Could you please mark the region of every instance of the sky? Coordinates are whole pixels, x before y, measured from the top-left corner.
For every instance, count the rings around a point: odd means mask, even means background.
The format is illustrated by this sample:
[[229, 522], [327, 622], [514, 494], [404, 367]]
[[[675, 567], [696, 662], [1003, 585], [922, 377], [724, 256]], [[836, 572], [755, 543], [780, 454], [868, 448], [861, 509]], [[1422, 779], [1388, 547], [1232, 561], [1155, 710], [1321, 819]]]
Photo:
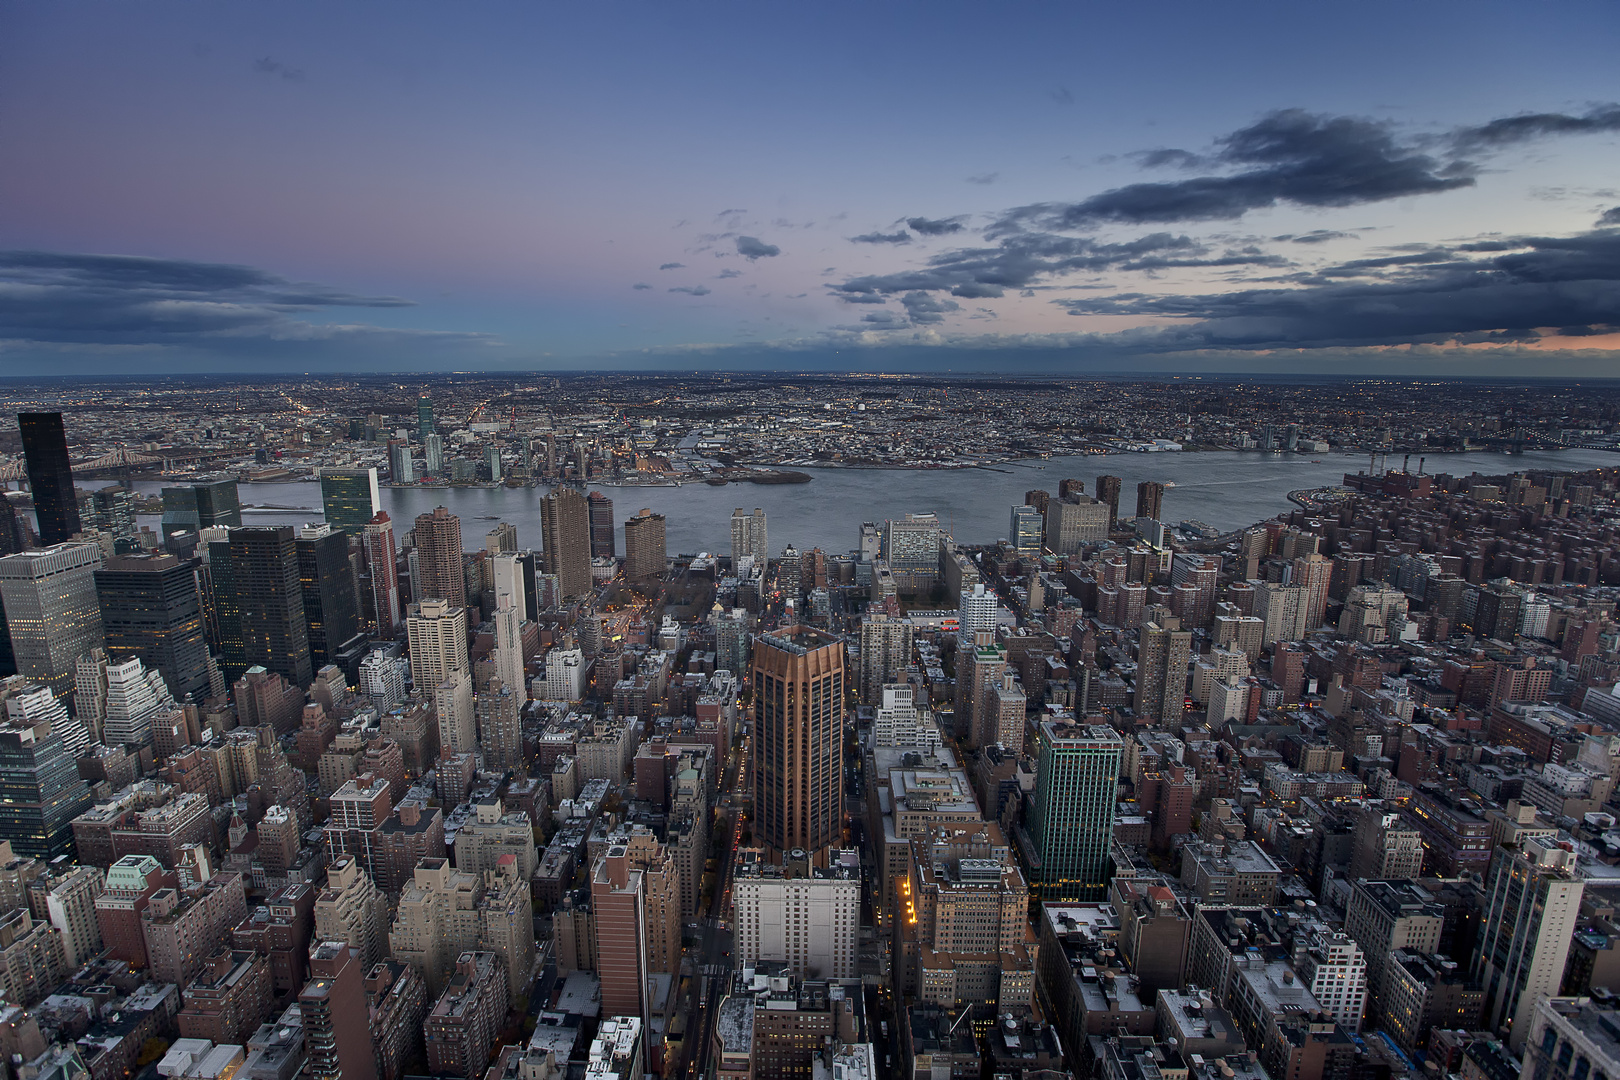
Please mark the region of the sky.
[[0, 2], [0, 376], [223, 372], [714, 369], [1073, 373], [1203, 371], [1608, 377], [1620, 375], [1620, 6], [1605, 2], [1193, 3], [409, 3]]

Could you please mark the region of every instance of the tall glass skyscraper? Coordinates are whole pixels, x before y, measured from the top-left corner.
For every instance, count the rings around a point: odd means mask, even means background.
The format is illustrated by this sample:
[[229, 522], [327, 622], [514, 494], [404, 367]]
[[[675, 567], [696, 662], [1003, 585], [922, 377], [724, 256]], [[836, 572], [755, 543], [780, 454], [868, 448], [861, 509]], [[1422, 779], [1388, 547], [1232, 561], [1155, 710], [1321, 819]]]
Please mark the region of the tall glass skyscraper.
[[320, 476], [325, 522], [336, 529], [341, 529], [357, 537], [380, 510], [380, 493], [376, 467], [351, 470], [321, 469]]
[[[237, 628], [235, 650], [231, 639], [224, 640], [227, 680], [236, 681], [248, 667], [260, 665], [300, 687], [307, 687], [314, 678], [294, 532], [290, 526], [232, 529], [227, 543], [230, 591], [235, 605]], [[220, 581], [216, 571], [216, 592]]]
[[436, 431], [432, 399], [424, 396], [417, 401], [418, 439], [425, 441], [429, 435]]
[[209, 694], [208, 645], [193, 565], [172, 555], [115, 556], [94, 573], [96, 592], [101, 608], [107, 656], [117, 662], [137, 656], [148, 667], [158, 670], [178, 703], [191, 699], [200, 703]]
[[198, 532], [211, 526], [240, 527], [242, 523], [237, 482], [233, 479], [221, 479], [182, 486], [164, 487], [161, 492], [163, 504], [162, 533], [165, 538], [178, 531]]
[[15, 852], [48, 861], [62, 854], [70, 859], [75, 855], [71, 820], [91, 807], [92, 801], [87, 784], [78, 776], [76, 765], [66, 752], [61, 739], [48, 722], [34, 723], [17, 719], [0, 728], [0, 839], [10, 840]]
[[1027, 829], [1040, 866], [1032, 868], [1030, 887], [1042, 900], [1104, 900], [1109, 880], [1117, 784], [1124, 744], [1114, 729], [1101, 725], [1076, 725], [1047, 719], [1040, 726], [1038, 737], [1038, 771], [1035, 796]]
[[355, 577], [349, 558], [349, 539], [346, 533], [326, 525], [306, 525], [297, 538], [296, 545], [312, 666], [317, 669], [329, 663], [360, 631], [359, 607], [355, 587]]
[[600, 491], [591, 491], [588, 497], [590, 525], [590, 550], [591, 558], [614, 558], [616, 553], [616, 546], [613, 501]]
[[29, 485], [33, 498], [40, 542], [45, 545], [59, 544], [68, 540], [82, 529], [66, 441], [62, 414], [58, 412], [17, 414]]
[[103, 562], [102, 550], [96, 543], [68, 543], [0, 558], [0, 592], [17, 672], [48, 686], [60, 698], [72, 691], [77, 658], [103, 644], [103, 625], [93, 575]]

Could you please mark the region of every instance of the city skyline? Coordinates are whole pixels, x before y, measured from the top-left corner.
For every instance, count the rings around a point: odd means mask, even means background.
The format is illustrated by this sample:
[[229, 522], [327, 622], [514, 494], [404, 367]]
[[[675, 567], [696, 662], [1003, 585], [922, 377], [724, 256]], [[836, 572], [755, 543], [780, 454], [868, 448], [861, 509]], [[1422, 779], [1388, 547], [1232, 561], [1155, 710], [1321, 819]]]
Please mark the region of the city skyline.
[[15, 56], [0, 80], [16, 154], [0, 170], [17, 212], [0, 230], [0, 326], [5, 374], [668, 369], [1062, 372], [1250, 372], [1607, 376], [1620, 342], [1610, 320], [1620, 298], [1620, 192], [1612, 189], [1620, 111], [1602, 74], [1618, 17], [1610, 6], [1488, 7], [1462, 22], [1445, 8], [1361, 7], [1353, 17], [1252, 4], [1230, 11], [1088, 12], [1022, 4], [990, 20], [951, 6], [922, 21], [896, 8], [841, 11], [490, 10], [479, 17], [430, 7], [254, 10], [104, 7], [95, 21], [41, 6], [0, 10]]

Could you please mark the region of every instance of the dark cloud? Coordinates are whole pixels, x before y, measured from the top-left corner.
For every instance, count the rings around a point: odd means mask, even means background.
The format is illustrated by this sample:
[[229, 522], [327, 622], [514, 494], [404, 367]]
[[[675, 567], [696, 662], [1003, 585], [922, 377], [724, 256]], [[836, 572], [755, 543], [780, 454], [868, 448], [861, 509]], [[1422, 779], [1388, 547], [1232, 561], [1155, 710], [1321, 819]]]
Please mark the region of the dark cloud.
[[668, 262], [660, 265], [658, 269], [661, 271], [665, 271], [685, 268], [685, 265], [679, 262]]
[[846, 303], [881, 305], [886, 304], [887, 300], [884, 296], [871, 293], [838, 293], [836, 297]]
[[922, 235], [933, 236], [953, 234], [962, 231], [963, 225], [959, 217], [940, 219], [929, 219], [922, 217], [906, 218], [906, 224], [913, 230]]
[[690, 295], [696, 297], [704, 296], [710, 294], [711, 290], [701, 284], [694, 286], [687, 286], [671, 287], [667, 291], [671, 293], [681, 293]]
[[1620, 232], [1599, 231], [1568, 238], [1530, 237], [1501, 242], [1502, 249], [1480, 258], [1462, 250], [1440, 248], [1382, 259], [1360, 260], [1297, 279], [1293, 287], [1244, 290], [1222, 294], [1157, 296], [1139, 293], [1055, 301], [1077, 315], [1155, 316], [1187, 321], [1149, 334], [1155, 348], [1307, 348], [1491, 342], [1531, 340], [1545, 327], [1571, 337], [1610, 331], [1620, 319]]
[[1083, 229], [1110, 223], [1140, 224], [1228, 219], [1283, 203], [1307, 207], [1344, 207], [1471, 186], [1474, 182], [1468, 167], [1456, 162], [1444, 163], [1396, 140], [1389, 124], [1359, 118], [1323, 116], [1295, 109], [1272, 113], [1253, 125], [1218, 139], [1209, 164], [1239, 170], [1226, 175], [1205, 175], [1172, 182], [1140, 183], [1113, 189], [1075, 203], [1043, 203], [1010, 210], [989, 232], [998, 236], [1024, 228]]
[[852, 242], [875, 244], [906, 244], [912, 240], [911, 234], [904, 230], [889, 234], [876, 232], [855, 236], [850, 238]]
[[965, 178], [965, 182], [977, 185], [986, 186], [993, 184], [999, 179], [999, 172], [984, 173], [972, 175]]
[[1327, 230], [1314, 230], [1304, 234], [1273, 237], [1276, 241], [1287, 241], [1300, 244], [1316, 244], [1338, 239], [1351, 238], [1353, 234], [1344, 232]]
[[1616, 206], [1606, 211], [1598, 218], [1597, 225], [1600, 227], [1611, 227], [1620, 226], [1620, 206]]
[[729, 268], [721, 270], [716, 276], [717, 279], [722, 280], [737, 278], [743, 276], [742, 272], [738, 270]]
[[839, 295], [888, 295], [918, 291], [944, 291], [961, 298], [990, 298], [1002, 296], [1006, 289], [1023, 289], [1043, 279], [1064, 274], [1124, 269], [1151, 270], [1180, 266], [1282, 266], [1286, 261], [1253, 248], [1216, 252], [1189, 237], [1162, 232], [1119, 243], [1103, 243], [1091, 238], [1024, 232], [1005, 237], [997, 246], [959, 249], [934, 255], [920, 268], [888, 274], [860, 276], [831, 287]]
[[1548, 136], [1620, 132], [1620, 104], [1608, 103], [1593, 108], [1580, 116], [1558, 113], [1529, 113], [1492, 120], [1482, 125], [1459, 128], [1449, 134], [1447, 141], [1461, 153], [1493, 149]]
[[762, 257], [773, 257], [780, 254], [780, 248], [775, 245], [766, 243], [755, 237], [749, 236], [738, 236], [735, 241], [737, 253], [752, 261]]
[[253, 67], [256, 72], [291, 82], [302, 82], [305, 77], [304, 73], [301, 69], [293, 68], [273, 58], [266, 56], [255, 61]]
[[1206, 158], [1185, 150], [1170, 148], [1135, 152], [1128, 156], [1143, 168], [1157, 168], [1170, 167], [1187, 169], [1201, 167], [1206, 163]]
[[636, 283], [631, 287], [635, 290], [648, 290], [652, 289], [652, 285], [645, 283]]
[[943, 323], [944, 315], [961, 310], [960, 305], [953, 301], [937, 299], [925, 292], [918, 291], [905, 294], [900, 301], [912, 323], [918, 325]]

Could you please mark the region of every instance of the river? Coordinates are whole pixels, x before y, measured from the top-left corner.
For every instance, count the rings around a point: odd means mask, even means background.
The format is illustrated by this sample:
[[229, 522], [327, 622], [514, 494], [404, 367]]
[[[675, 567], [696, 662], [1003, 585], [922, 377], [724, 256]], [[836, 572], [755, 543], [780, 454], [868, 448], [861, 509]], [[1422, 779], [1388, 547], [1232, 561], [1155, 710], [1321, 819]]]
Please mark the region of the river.
[[[1121, 515], [1133, 515], [1138, 481], [1174, 482], [1164, 497], [1163, 516], [1167, 523], [1197, 519], [1224, 531], [1243, 527], [1293, 508], [1285, 496], [1291, 490], [1340, 484], [1343, 474], [1367, 467], [1367, 455], [1323, 454], [1317, 457], [1234, 452], [1163, 452], [1052, 458], [964, 470], [799, 469], [814, 476], [810, 483], [789, 485], [731, 484], [721, 487], [698, 483], [672, 487], [597, 487], [613, 500], [622, 553], [622, 522], [644, 506], [667, 517], [667, 548], [672, 554], [729, 553], [729, 519], [734, 507], [765, 509], [773, 553], [787, 545], [839, 554], [858, 546], [860, 523], [933, 511], [963, 544], [989, 543], [1007, 535], [1011, 505], [1023, 503], [1026, 490], [1041, 488], [1055, 493], [1062, 478], [1079, 477], [1092, 495], [1099, 473], [1122, 477]], [[539, 502], [545, 488], [383, 488], [383, 505], [402, 534], [418, 515], [443, 505], [462, 519], [463, 543], [468, 550], [481, 549], [484, 534], [500, 520], [517, 526], [521, 548], [540, 548]], [[1498, 474], [1531, 469], [1575, 470], [1620, 464], [1620, 454], [1601, 451], [1531, 451], [1513, 456], [1487, 452], [1429, 456], [1426, 472]], [[242, 485], [242, 503], [308, 508], [244, 513], [244, 524], [301, 524], [321, 517], [319, 487], [313, 482]], [[140, 482], [140, 490], [154, 493], [162, 484]]]

